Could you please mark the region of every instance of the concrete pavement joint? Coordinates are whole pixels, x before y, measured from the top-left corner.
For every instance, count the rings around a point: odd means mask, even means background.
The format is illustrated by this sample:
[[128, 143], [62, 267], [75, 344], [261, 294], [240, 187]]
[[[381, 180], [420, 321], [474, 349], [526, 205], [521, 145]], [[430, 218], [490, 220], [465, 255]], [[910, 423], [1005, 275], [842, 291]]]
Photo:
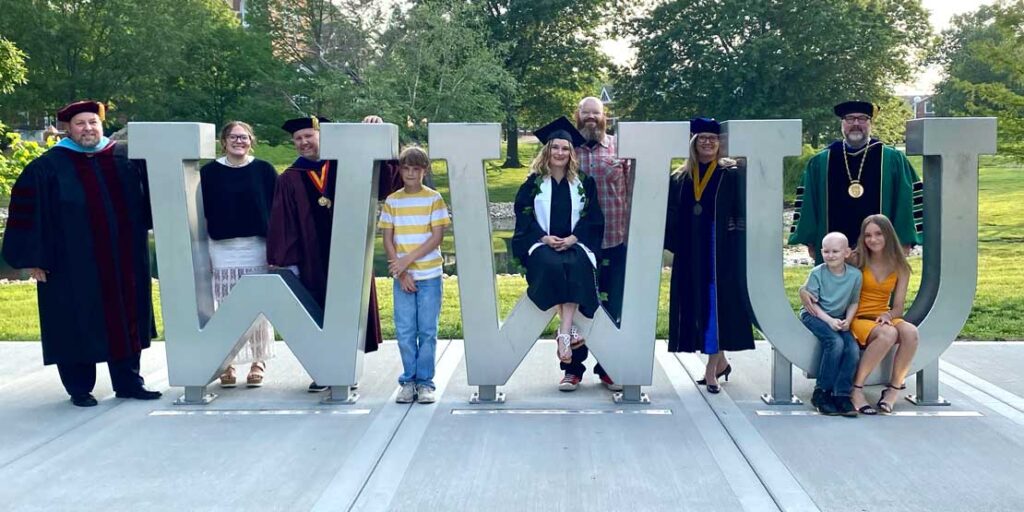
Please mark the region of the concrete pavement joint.
[[[772, 498], [780, 510], [787, 511], [798, 511], [819, 512], [820, 510], [805, 490], [728, 394], [724, 387], [719, 395], [700, 393], [717, 418]], [[694, 382], [703, 377], [705, 364], [694, 354], [676, 354], [676, 358]]]
[[656, 352], [656, 358], [697, 429], [707, 448], [718, 465], [730, 487], [745, 511], [780, 510], [778, 505], [760, 478], [746, 459], [735, 441], [703, 399], [679, 361], [660, 348]]

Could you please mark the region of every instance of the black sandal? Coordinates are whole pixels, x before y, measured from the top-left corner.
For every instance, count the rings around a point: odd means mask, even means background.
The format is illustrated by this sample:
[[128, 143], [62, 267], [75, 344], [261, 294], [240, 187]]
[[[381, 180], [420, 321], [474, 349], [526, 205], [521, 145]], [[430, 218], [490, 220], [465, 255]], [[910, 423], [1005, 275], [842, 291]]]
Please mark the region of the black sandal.
[[878, 410], [887, 415], [892, 414], [894, 405], [884, 401], [886, 392], [891, 389], [899, 391], [901, 390], [905, 390], [906, 388], [905, 384], [898, 387], [890, 384], [887, 384], [885, 389], [882, 392], [879, 401], [877, 402], [877, 406]]
[[[857, 413], [865, 415], [877, 415], [878, 411], [869, 404], [866, 404], [857, 409]], [[863, 390], [863, 386], [854, 385], [851, 387]]]

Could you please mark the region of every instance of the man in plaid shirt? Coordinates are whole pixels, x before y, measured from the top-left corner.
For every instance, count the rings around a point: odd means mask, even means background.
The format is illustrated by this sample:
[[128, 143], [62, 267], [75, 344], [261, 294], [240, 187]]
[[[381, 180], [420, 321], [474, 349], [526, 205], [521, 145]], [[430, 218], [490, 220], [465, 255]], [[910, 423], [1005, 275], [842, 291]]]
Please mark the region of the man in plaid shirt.
[[[580, 171], [594, 178], [597, 186], [599, 204], [605, 217], [605, 226], [602, 247], [602, 262], [599, 267], [598, 289], [602, 294], [602, 302], [613, 321], [619, 323], [621, 314], [625, 274], [626, 246], [633, 180], [630, 160], [617, 158], [617, 142], [615, 136], [606, 133], [607, 123], [603, 104], [597, 97], [587, 97], [580, 101], [575, 116], [576, 126], [588, 141], [576, 149], [580, 164]], [[572, 376], [577, 383], [585, 370], [583, 363], [588, 355], [587, 346], [583, 345], [573, 351], [573, 362], [561, 365], [567, 374], [560, 385], [560, 390], [569, 391], [576, 389]], [[620, 391], [622, 386], [614, 383], [598, 362], [594, 370], [609, 390]]]

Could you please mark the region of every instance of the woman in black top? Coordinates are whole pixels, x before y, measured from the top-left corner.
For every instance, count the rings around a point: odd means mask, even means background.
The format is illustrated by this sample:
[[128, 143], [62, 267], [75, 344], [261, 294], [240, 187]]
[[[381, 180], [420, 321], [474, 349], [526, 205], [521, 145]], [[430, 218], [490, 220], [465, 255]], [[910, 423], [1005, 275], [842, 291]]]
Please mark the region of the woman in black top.
[[[572, 124], [564, 117], [534, 132], [544, 146], [531, 165], [532, 171], [518, 191], [515, 202], [516, 225], [512, 243], [513, 255], [527, 267], [528, 296], [541, 310], [555, 308], [561, 322], [555, 339], [563, 369], [572, 361], [572, 348], [580, 348], [583, 341], [572, 322], [577, 309], [586, 317], [592, 317], [599, 304], [595, 278], [595, 271], [605, 223], [597, 199], [596, 185], [592, 177], [581, 174], [573, 145], [583, 144], [583, 138]], [[566, 374], [566, 379], [574, 378], [573, 386], [579, 383], [579, 377]]]
[[[277, 174], [273, 166], [265, 161], [256, 159], [250, 154], [255, 138], [251, 126], [243, 122], [233, 121], [224, 126], [219, 136], [225, 155], [203, 166], [200, 171], [204, 210], [209, 238], [209, 248], [213, 272], [213, 295], [216, 308], [238, 280], [246, 274], [268, 272], [265, 242], [270, 211]], [[232, 363], [228, 365], [220, 377], [221, 387], [233, 387], [237, 385], [233, 364], [252, 363], [245, 383], [250, 387], [258, 387], [263, 384], [265, 361], [273, 356], [274, 331], [268, 321], [261, 318], [249, 332], [248, 338]]]

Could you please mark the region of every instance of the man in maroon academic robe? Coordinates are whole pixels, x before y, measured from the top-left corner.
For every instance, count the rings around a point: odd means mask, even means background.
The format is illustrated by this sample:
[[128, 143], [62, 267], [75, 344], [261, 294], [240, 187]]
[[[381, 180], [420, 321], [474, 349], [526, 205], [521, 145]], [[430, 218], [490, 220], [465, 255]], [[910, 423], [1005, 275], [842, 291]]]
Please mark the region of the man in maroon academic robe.
[[161, 392], [147, 390], [139, 372], [141, 350], [148, 347], [155, 332], [152, 309], [148, 233], [152, 223], [143, 166], [127, 160], [102, 133], [105, 105], [94, 100], [71, 103], [58, 111], [57, 119], [68, 124], [67, 137], [27, 166], [12, 188], [10, 213], [3, 245], [3, 257], [12, 267], [26, 269], [37, 282], [38, 303], [44, 364], [56, 364], [63, 384], [75, 406], [86, 407], [98, 405], [92, 394], [96, 376], [96, 362], [107, 362], [116, 397], [149, 400], [160, 398]]
[[[290, 133], [299, 156], [277, 179], [267, 238], [267, 258], [270, 265], [293, 270], [322, 310], [325, 304], [338, 161], [320, 161], [320, 137], [319, 124], [331, 120], [318, 116], [293, 119], [285, 122], [282, 128]], [[375, 283], [371, 277], [366, 338], [364, 352], [374, 352], [382, 341]], [[395, 181], [392, 166], [386, 163], [381, 167], [380, 188], [378, 195], [390, 193]], [[308, 387], [310, 392], [323, 391], [326, 387], [314, 382]], [[382, 122], [378, 116], [368, 116], [363, 122]]]

